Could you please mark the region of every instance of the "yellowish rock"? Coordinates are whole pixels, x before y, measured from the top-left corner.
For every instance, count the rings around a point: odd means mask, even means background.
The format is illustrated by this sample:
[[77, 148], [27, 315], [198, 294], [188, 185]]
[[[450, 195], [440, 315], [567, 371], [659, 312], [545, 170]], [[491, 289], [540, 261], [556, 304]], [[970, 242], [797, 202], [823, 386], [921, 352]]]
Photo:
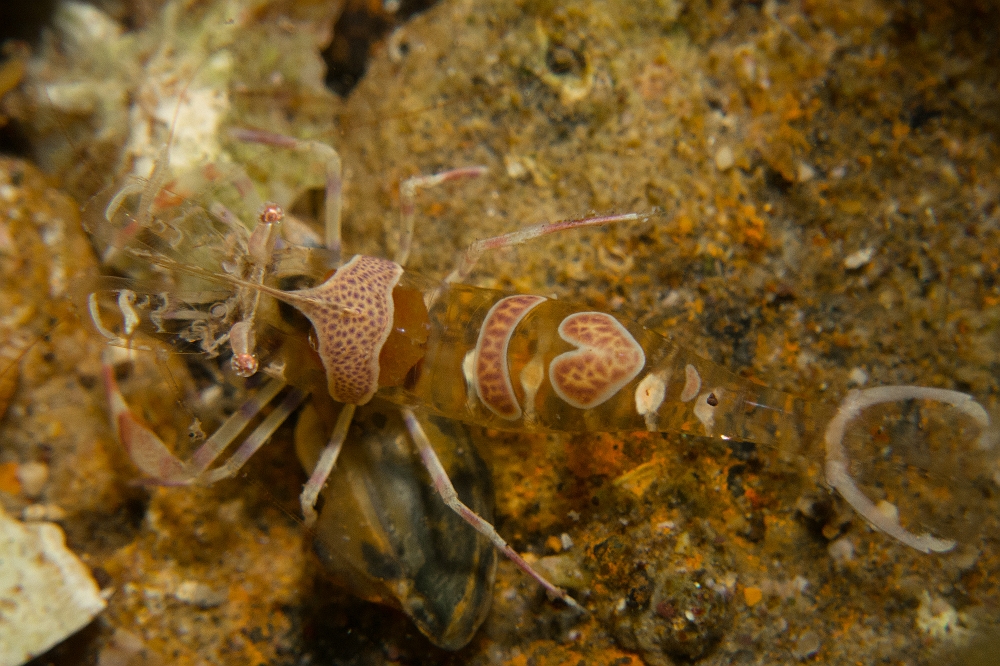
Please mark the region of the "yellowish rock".
[[9, 517], [0, 508], [0, 609], [0, 666], [18, 666], [43, 653], [87, 624], [106, 607], [106, 603], [88, 569], [65, 545], [65, 537], [60, 527], [51, 523], [24, 524]]

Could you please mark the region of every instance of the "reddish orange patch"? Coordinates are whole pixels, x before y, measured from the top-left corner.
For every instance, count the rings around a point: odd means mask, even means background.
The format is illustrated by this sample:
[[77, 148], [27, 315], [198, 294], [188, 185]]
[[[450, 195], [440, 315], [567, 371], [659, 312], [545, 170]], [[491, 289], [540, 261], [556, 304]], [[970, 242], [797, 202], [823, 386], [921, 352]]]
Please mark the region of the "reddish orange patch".
[[745, 601], [748, 606], [752, 607], [761, 601], [763, 596], [761, 588], [756, 587], [746, 587], [743, 591]]
[[578, 440], [567, 440], [565, 447], [569, 469], [577, 478], [587, 478], [597, 475], [602, 475], [615, 477], [621, 475], [630, 464], [630, 460], [624, 453], [624, 447], [620, 437], [610, 433], [596, 433], [587, 437], [586, 446], [580, 446]]
[[182, 204], [186, 199], [186, 195], [181, 193], [177, 192], [179, 188], [177, 183], [174, 181], [164, 186], [154, 197], [154, 207], [161, 209], [173, 208]]

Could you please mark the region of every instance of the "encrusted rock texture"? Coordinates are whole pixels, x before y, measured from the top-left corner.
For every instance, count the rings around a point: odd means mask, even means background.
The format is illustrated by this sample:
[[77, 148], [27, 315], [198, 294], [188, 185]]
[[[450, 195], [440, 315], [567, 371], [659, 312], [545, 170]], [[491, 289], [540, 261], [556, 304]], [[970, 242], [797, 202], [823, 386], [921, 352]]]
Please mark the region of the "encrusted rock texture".
[[[957, 540], [951, 553], [924, 555], [876, 532], [824, 483], [822, 432], [810, 432], [799, 449], [669, 434], [540, 435], [474, 430], [473, 439], [494, 475], [498, 532], [589, 609], [584, 617], [560, 606], [506, 560], [500, 563], [490, 616], [468, 646], [453, 654], [434, 648], [399, 611], [351, 598], [323, 575], [297, 502], [304, 479], [287, 426], [234, 478], [203, 489], [141, 486], [109, 427], [99, 366], [104, 340], [92, 330], [77, 277], [100, 270], [80, 225], [79, 205], [130, 170], [145, 176], [174, 127], [184, 127], [171, 145], [187, 169], [240, 160], [248, 150], [225, 130], [251, 126], [328, 142], [344, 164], [344, 244], [347, 251], [391, 257], [399, 238], [400, 181], [459, 166], [485, 165], [489, 173], [418, 193], [415, 247], [406, 269], [442, 277], [469, 242], [533, 224], [608, 212], [654, 212], [647, 221], [555, 235], [487, 257], [468, 280], [473, 285], [554, 296], [631, 317], [747, 379], [801, 396], [827, 415], [852, 387], [913, 383], [966, 391], [996, 416], [1000, 362], [1000, 34], [1000, 9], [986, 1], [628, 2], [445, 0], [404, 21], [362, 2], [350, 6], [258, 1], [71, 8], [32, 55], [9, 49], [3, 111], [29, 135], [46, 176], [25, 160], [3, 160], [0, 176], [0, 333], [0, 502], [10, 515], [57, 520], [109, 599], [105, 613], [38, 664], [556, 664], [990, 663], [1000, 632], [1000, 457], [939, 425], [934, 410], [911, 404], [861, 421], [851, 442], [852, 471], [869, 498], [893, 504], [907, 528]], [[179, 386], [204, 381], [168, 352], [138, 360], [125, 384], [133, 406], [170, 445], [185, 438], [190, 423]], [[322, 178], [293, 155], [245, 168], [263, 195], [306, 213]], [[324, 88], [321, 52], [332, 40], [338, 61], [363, 28], [336, 18], [364, 14], [375, 28], [366, 71], [349, 91]]]

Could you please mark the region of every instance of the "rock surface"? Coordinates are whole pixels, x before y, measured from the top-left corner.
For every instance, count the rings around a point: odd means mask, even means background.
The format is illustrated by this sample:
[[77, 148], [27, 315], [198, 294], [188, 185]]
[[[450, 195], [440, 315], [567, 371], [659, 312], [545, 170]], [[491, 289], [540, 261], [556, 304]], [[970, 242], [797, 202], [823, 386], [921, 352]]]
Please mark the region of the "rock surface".
[[51, 523], [22, 523], [11, 518], [0, 507], [0, 666], [19, 666], [45, 651], [83, 627], [105, 608], [107, 604], [86, 565], [66, 547], [64, 533], [58, 525]]
[[[50, 84], [109, 82], [117, 93], [94, 118], [56, 97], [58, 122], [37, 122], [62, 186], [76, 193], [111, 183], [118, 152], [107, 145], [142, 131], [127, 125], [129, 113], [165, 138], [183, 79], [212, 85], [232, 103], [223, 127], [251, 125], [324, 140], [339, 149], [345, 168], [345, 248], [390, 257], [398, 235], [400, 180], [445, 168], [484, 164], [489, 176], [419, 193], [412, 270], [439, 277], [469, 242], [531, 224], [601, 212], [667, 210], [655, 223], [554, 237], [487, 259], [472, 284], [561, 297], [634, 317], [747, 378], [794, 393], [820, 410], [837, 404], [851, 386], [914, 383], [968, 391], [997, 411], [1000, 322], [1000, 184], [997, 8], [983, 2], [856, 0], [841, 2], [519, 2], [446, 0], [404, 25], [380, 46], [363, 80], [344, 101], [318, 90], [316, 30], [278, 19], [288, 3], [249, 2], [234, 32], [245, 70], [212, 79], [189, 74], [205, 56], [196, 14], [175, 23], [177, 64], [138, 48], [80, 78], [56, 52], [42, 71]], [[522, 553], [543, 557], [559, 535], [568, 534], [573, 547], [559, 553], [564, 571], [582, 571], [575, 593], [593, 612], [583, 619], [550, 602], [509, 563], [500, 563], [492, 613], [469, 646], [451, 656], [433, 648], [400, 613], [347, 598], [323, 580], [300, 521], [297, 495], [304, 480], [285, 430], [255, 456], [239, 478], [207, 488], [128, 488], [131, 471], [108, 431], [97, 370], [98, 348], [50, 296], [47, 259], [85, 257], [38, 242], [30, 246], [38, 286], [1, 292], [16, 307], [23, 292], [49, 317], [11, 322], [38, 338], [52, 319], [67, 323], [33, 346], [1, 381], [20, 375], [0, 435], [0, 499], [12, 514], [28, 501], [13, 469], [43, 460], [52, 472], [36, 503], [61, 505], [71, 543], [104, 571], [116, 593], [85, 653], [57, 650], [45, 659], [76, 665], [101, 656], [159, 654], [165, 663], [372, 664], [622, 664], [696, 658], [700, 664], [839, 663], [972, 663], [995, 652], [1000, 615], [1000, 473], [914, 407], [866, 421], [851, 450], [865, 492], [897, 507], [902, 522], [960, 542], [953, 553], [928, 557], [875, 532], [823, 483], [819, 438], [792, 452], [758, 444], [643, 432], [556, 437], [494, 432], [476, 433], [476, 445], [494, 473], [499, 531]], [[206, 395], [239, 390], [173, 355], [166, 365], [142, 358], [122, 382], [129, 401], [170, 444], [186, 445], [190, 406]], [[267, 195], [287, 204], [318, 183], [315, 172], [292, 188], [302, 156], [266, 162], [242, 159], [249, 150], [222, 135], [218, 143]], [[147, 45], [162, 27], [155, 12], [117, 35]], [[0, 256], [17, 254], [29, 216], [5, 224], [17, 242], [0, 243]], [[77, 151], [60, 151], [67, 128]], [[203, 12], [225, 3], [188, 3]]]

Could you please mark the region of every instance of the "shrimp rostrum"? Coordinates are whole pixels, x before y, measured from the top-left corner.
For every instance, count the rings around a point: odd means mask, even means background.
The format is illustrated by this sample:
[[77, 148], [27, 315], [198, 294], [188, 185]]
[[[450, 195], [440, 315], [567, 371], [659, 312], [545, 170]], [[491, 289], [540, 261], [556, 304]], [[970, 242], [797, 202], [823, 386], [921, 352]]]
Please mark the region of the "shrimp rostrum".
[[[255, 130], [238, 130], [236, 138], [272, 149], [308, 152], [326, 162], [325, 248], [294, 245], [278, 235], [284, 214], [277, 204], [265, 204], [251, 231], [220, 201], [208, 202], [208, 208], [153, 210], [157, 202], [168, 198], [158, 177], [110, 199], [100, 217], [106, 262], [120, 256], [149, 267], [142, 280], [185, 282], [183, 292], [195, 295], [184, 305], [152, 294], [139, 300], [131, 290], [102, 285], [123, 314], [121, 330], [108, 330], [99, 297], [91, 296], [91, 313], [103, 334], [122, 345], [144, 316], [160, 331], [169, 329], [204, 352], [231, 355], [234, 373], [247, 378], [261, 369], [270, 379], [186, 461], [176, 458], [166, 445], [131, 415], [108, 371], [106, 377], [112, 412], [120, 438], [138, 467], [154, 482], [169, 484], [209, 483], [234, 474], [311, 392], [344, 404], [300, 498], [307, 525], [316, 520], [315, 503], [338, 457], [356, 408], [377, 397], [397, 404], [422, 460], [444, 502], [550, 592], [575, 608], [575, 600], [534, 571], [484, 519], [459, 499], [415, 412], [427, 412], [465, 423], [515, 431], [665, 431], [790, 446], [825, 429], [827, 482], [876, 527], [923, 552], [949, 550], [954, 542], [906, 531], [895, 517], [877, 509], [852, 480], [842, 439], [848, 423], [871, 404], [911, 399], [949, 403], [960, 415], [960, 422], [986, 446], [990, 429], [986, 411], [968, 395], [948, 390], [896, 385], [849, 393], [837, 413], [739, 377], [628, 318], [537, 295], [509, 294], [462, 284], [484, 252], [516, 245], [553, 232], [642, 220], [650, 216], [631, 214], [584, 218], [535, 226], [476, 242], [455, 259], [453, 272], [438, 281], [404, 270], [415, 225], [413, 198], [418, 189], [484, 173], [478, 166], [408, 180], [401, 185], [402, 239], [394, 261], [361, 254], [340, 261], [340, 161], [330, 147]], [[313, 351], [269, 331], [277, 302], [291, 307], [309, 321]], [[224, 464], [211, 466], [262, 408], [282, 393], [286, 384], [293, 386]], [[211, 243], [191, 237], [189, 220], [197, 213], [216, 237]], [[248, 178], [237, 174], [236, 189], [249, 192]], [[308, 275], [309, 285], [287, 278]]]

